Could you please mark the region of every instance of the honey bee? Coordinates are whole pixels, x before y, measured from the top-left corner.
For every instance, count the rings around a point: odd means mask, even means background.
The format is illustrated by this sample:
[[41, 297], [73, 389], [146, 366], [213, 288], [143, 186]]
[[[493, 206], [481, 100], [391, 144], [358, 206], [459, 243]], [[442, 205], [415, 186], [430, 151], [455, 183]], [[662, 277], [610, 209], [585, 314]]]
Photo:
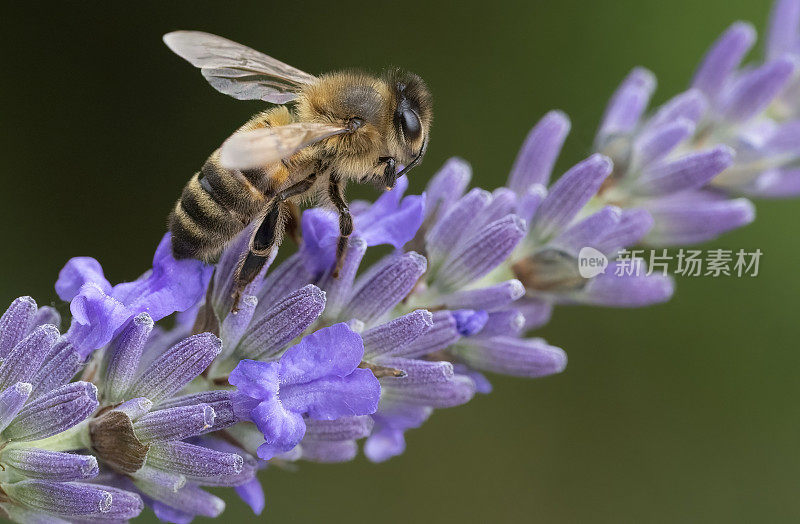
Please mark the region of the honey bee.
[[332, 205], [339, 213], [339, 229], [334, 276], [339, 273], [353, 223], [343, 191], [347, 181], [372, 182], [390, 190], [398, 178], [420, 163], [427, 147], [432, 117], [431, 94], [419, 75], [391, 69], [379, 77], [355, 71], [329, 73], [316, 77], [238, 43], [208, 33], [192, 31], [176, 31], [163, 36], [167, 47], [198, 68], [214, 89], [241, 100], [262, 100], [277, 106], [256, 114], [216, 150], [186, 185], [168, 220], [175, 258], [196, 258], [210, 263], [216, 260], [226, 245], [250, 224], [254, 225], [247, 254], [241, 259], [235, 275], [235, 309], [239, 293], [259, 274], [272, 251], [280, 246], [288, 218], [301, 200], [315, 198], [324, 205]]

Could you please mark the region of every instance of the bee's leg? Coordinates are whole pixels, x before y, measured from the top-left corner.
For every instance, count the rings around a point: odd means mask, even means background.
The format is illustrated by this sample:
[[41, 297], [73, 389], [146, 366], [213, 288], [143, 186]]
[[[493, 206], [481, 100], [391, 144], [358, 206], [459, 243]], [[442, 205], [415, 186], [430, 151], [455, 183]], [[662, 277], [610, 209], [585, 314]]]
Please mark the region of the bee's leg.
[[264, 266], [273, 248], [279, 244], [284, 225], [281, 218], [281, 210], [286, 205], [285, 201], [291, 197], [309, 191], [316, 178], [316, 173], [312, 173], [309, 177], [278, 193], [270, 202], [261, 222], [250, 241], [250, 249], [238, 266], [235, 277], [233, 311], [237, 310], [241, 295], [245, 289], [257, 276]]
[[384, 189], [389, 190], [393, 188], [397, 178], [396, 171], [396, 161], [394, 157], [380, 157], [379, 160], [380, 162], [385, 164], [384, 173], [381, 179]]
[[328, 191], [329, 198], [339, 213], [339, 227], [340, 233], [337, 244], [336, 257], [336, 263], [333, 274], [333, 278], [338, 278], [344, 259], [344, 255], [347, 247], [348, 239], [353, 229], [353, 220], [343, 193], [343, 185], [341, 180], [337, 174], [333, 173], [330, 177], [330, 181]]
[[288, 201], [284, 203], [288, 212], [287, 217], [286, 229], [287, 233], [294, 243], [299, 246], [302, 238], [301, 231], [301, 219], [298, 207], [294, 202]]

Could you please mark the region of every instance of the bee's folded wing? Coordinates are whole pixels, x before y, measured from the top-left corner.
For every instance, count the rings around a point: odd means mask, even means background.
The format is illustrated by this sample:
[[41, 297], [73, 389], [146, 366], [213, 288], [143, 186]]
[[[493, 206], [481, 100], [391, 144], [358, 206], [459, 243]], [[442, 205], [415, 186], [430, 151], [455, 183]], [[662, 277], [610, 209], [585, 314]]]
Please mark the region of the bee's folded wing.
[[319, 123], [299, 122], [280, 126], [263, 128], [236, 133], [223, 143], [220, 152], [220, 162], [224, 168], [242, 170], [259, 168], [286, 158], [303, 148], [332, 136], [349, 131], [346, 127]]
[[316, 77], [248, 47], [212, 34], [196, 31], [174, 31], [163, 36], [164, 41], [171, 50], [200, 69], [203, 75], [214, 88], [221, 92], [242, 100], [258, 99], [277, 104], [284, 104], [294, 99], [298, 90], [304, 85], [315, 81]]

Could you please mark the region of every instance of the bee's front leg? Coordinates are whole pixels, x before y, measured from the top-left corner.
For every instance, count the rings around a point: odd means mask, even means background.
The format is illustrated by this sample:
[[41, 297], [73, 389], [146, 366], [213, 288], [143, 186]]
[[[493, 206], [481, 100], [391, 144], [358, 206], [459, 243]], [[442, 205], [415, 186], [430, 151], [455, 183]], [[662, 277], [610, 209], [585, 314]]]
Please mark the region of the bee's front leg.
[[385, 164], [383, 176], [381, 180], [384, 189], [389, 190], [393, 188], [396, 181], [396, 161], [394, 157], [379, 157], [379, 164]]

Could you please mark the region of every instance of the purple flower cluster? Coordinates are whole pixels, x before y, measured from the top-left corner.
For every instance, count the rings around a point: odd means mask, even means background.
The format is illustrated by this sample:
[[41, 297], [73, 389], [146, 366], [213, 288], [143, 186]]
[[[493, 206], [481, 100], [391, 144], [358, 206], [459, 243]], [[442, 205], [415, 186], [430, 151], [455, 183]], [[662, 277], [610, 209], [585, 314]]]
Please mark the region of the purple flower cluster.
[[[158, 245], [151, 269], [134, 282], [111, 285], [97, 260], [81, 257], [68, 261], [55, 286], [71, 312], [70, 326], [62, 335], [59, 314], [27, 297], [16, 299], [0, 318], [0, 503], [6, 517], [19, 522], [126, 521], [149, 506], [162, 521], [185, 523], [197, 516], [217, 517], [225, 503], [204, 487], [231, 487], [259, 514], [265, 498], [256, 473], [268, 465], [295, 461], [338, 462], [354, 459], [361, 444], [368, 459], [379, 463], [405, 451], [405, 431], [421, 426], [436, 409], [457, 406], [492, 388], [484, 373], [540, 378], [566, 369], [565, 352], [526, 333], [546, 323], [558, 303], [634, 308], [669, 300], [674, 284], [668, 276], [615, 272], [621, 250], [641, 244], [663, 247], [704, 241], [752, 221], [754, 208], [747, 198], [800, 195], [800, 75], [796, 72], [800, 45], [800, 0], [779, 0], [774, 10], [765, 61], [741, 68], [740, 63], [756, 37], [749, 24], [735, 23], [708, 52], [688, 89], [647, 114], [656, 79], [646, 69], [634, 69], [613, 95], [596, 136], [595, 153], [550, 182], [554, 166], [571, 124], [561, 112], [547, 113], [528, 135], [505, 186], [495, 190], [469, 189], [471, 170], [463, 160], [451, 159], [430, 181], [423, 195], [408, 195], [405, 176], [373, 203], [353, 202], [354, 228], [340, 272], [333, 278], [338, 227], [335, 214], [323, 209], [308, 209], [302, 216], [303, 241], [280, 265], [267, 264], [263, 274], [244, 291], [238, 311], [231, 313], [234, 271], [247, 247], [247, 232], [232, 242], [215, 266], [171, 257], [168, 235]], [[588, 247], [612, 260], [606, 271], [586, 279], [579, 271], [578, 257]], [[367, 265], [369, 247], [391, 246], [391, 252]]]

